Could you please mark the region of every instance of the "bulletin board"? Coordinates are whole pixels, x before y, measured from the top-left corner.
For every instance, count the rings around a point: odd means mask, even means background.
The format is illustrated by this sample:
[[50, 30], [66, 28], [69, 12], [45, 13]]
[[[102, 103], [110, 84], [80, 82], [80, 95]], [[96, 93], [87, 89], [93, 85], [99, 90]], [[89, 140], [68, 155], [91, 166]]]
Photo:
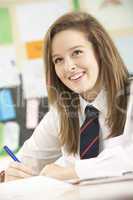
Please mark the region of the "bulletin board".
[[[9, 122], [17, 122], [20, 128], [19, 139], [19, 147], [16, 151], [23, 145], [24, 141], [32, 135], [34, 128], [27, 128], [27, 123], [26, 116], [28, 103], [27, 102], [33, 99], [37, 99], [39, 103], [38, 122], [44, 117], [48, 110], [48, 102], [46, 88], [44, 87], [45, 79], [40, 75], [45, 73], [42, 70], [42, 49], [44, 36], [46, 31], [50, 25], [57, 18], [63, 14], [69, 11], [73, 10], [78, 11], [80, 8], [79, 0], [66, 1], [66, 0], [51, 0], [46, 2], [42, 1], [37, 1], [22, 3], [17, 3], [11, 4], [11, 9], [9, 5], [8, 8], [0, 8], [0, 28], [1, 26], [0, 36], [0, 91], [9, 90], [13, 99], [15, 114], [14, 118], [10, 119], [11, 120], [0, 121], [0, 141], [2, 141], [4, 136], [1, 134], [4, 129], [4, 125]], [[0, 152], [0, 156], [4, 154], [2, 147], [3, 144], [0, 142]], [[21, 50], [22, 45], [26, 49], [22, 49], [22, 50], [25, 53], [21, 55]], [[19, 57], [19, 61], [17, 64], [17, 60], [18, 50], [20, 54]], [[16, 68], [20, 69], [19, 70], [19, 78], [16, 72]], [[13, 33], [17, 32], [15, 37], [13, 37]], [[28, 80], [27, 76], [30, 76], [29, 80]]]
[[133, 47], [133, 1], [131, 0], [84, 0], [80, 0], [80, 6], [81, 10], [87, 12], [91, 14], [98, 19], [100, 23], [104, 26], [111, 36], [120, 54], [123, 59], [126, 66], [130, 74], [133, 74], [133, 61], [132, 57]]

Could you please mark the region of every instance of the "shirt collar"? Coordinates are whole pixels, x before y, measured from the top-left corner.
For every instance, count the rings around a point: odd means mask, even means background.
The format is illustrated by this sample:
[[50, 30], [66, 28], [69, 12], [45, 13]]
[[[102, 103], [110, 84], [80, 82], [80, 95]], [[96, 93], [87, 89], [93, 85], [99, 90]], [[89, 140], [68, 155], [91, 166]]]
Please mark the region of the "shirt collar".
[[88, 105], [92, 105], [93, 106], [97, 109], [98, 109], [100, 113], [98, 114], [103, 114], [105, 117], [107, 114], [107, 103], [106, 90], [104, 89], [102, 89], [97, 96], [94, 101], [90, 103], [91, 102], [88, 102], [80, 96], [80, 104], [81, 108], [81, 112], [84, 116], [84, 111], [86, 106]]

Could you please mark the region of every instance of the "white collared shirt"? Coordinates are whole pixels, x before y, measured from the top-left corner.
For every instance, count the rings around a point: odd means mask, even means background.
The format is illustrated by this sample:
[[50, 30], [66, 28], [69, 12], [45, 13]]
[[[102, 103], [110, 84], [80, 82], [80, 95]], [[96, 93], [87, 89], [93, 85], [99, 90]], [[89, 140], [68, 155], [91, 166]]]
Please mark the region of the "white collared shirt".
[[102, 137], [103, 138], [108, 138], [106, 137], [110, 134], [110, 130], [105, 120], [107, 115], [107, 104], [106, 93], [105, 89], [102, 89], [100, 93], [97, 96], [93, 102], [89, 103], [81, 97], [80, 98], [81, 111], [80, 120], [80, 126], [81, 126], [85, 118], [84, 112], [87, 105], [91, 105], [95, 107], [99, 112], [99, 120], [100, 126]]
[[[25, 142], [19, 153], [20, 155], [20, 160], [26, 165], [33, 168], [38, 174], [42, 168], [47, 164], [55, 161], [59, 164], [65, 166], [70, 166], [71, 164], [75, 164], [75, 168], [77, 173], [80, 178], [84, 178], [104, 173], [105, 176], [105, 170], [107, 174], [114, 172], [121, 173], [124, 171], [133, 169], [133, 126], [131, 122], [131, 112], [133, 109], [133, 95], [130, 95], [127, 117], [124, 133], [117, 137], [102, 140], [103, 142], [103, 149], [101, 153], [97, 157], [85, 160], [80, 160], [79, 155], [73, 156], [68, 154], [66, 147], [61, 147], [58, 135], [59, 133], [59, 120], [57, 112], [54, 108], [51, 108], [49, 112], [45, 115], [36, 129], [30, 139]], [[107, 111], [105, 90], [102, 90], [96, 98], [92, 104], [100, 111], [99, 117], [99, 121], [101, 129], [101, 134], [102, 138], [106, 138], [109, 133], [109, 129], [105, 121], [105, 118]], [[84, 112], [85, 106], [89, 103], [80, 98], [81, 107], [80, 120], [80, 124], [82, 124], [84, 120]], [[133, 83], [131, 88], [133, 92]]]

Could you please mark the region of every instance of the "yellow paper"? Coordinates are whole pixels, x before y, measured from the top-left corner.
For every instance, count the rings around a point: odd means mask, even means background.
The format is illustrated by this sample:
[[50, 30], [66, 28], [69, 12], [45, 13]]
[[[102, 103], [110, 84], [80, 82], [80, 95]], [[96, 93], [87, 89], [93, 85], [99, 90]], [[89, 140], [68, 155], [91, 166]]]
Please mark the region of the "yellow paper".
[[43, 41], [39, 40], [37, 41], [27, 42], [26, 45], [27, 57], [30, 59], [42, 58], [43, 46]]

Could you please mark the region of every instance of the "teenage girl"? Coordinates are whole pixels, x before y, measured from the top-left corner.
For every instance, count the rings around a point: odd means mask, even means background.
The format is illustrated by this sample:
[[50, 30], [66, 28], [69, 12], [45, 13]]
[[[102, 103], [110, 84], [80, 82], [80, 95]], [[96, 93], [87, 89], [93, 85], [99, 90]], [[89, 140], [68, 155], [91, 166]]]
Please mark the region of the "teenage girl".
[[[98, 176], [114, 174], [120, 174], [127, 171], [133, 170], [133, 135], [132, 122], [133, 83], [121, 58], [112, 40], [101, 24], [91, 15], [83, 12], [72, 12], [62, 16], [54, 22], [47, 32], [44, 42], [44, 56], [47, 88], [48, 92], [49, 107], [49, 111], [44, 117], [34, 132], [30, 139], [25, 142], [19, 153], [19, 158], [22, 163], [12, 162], [5, 173], [5, 181], [23, 178], [35, 175], [41, 175], [48, 176], [62, 180], [76, 178], [86, 178], [92, 176]], [[98, 150], [97, 154], [90, 156], [88, 151], [88, 157], [81, 156], [81, 128], [85, 119], [85, 112], [86, 105], [90, 105], [98, 111], [97, 125], [92, 125], [97, 128], [99, 136], [97, 140]], [[97, 147], [91, 143], [83, 153], [84, 155], [89, 148]], [[94, 130], [88, 130], [89, 135], [93, 136]]]

